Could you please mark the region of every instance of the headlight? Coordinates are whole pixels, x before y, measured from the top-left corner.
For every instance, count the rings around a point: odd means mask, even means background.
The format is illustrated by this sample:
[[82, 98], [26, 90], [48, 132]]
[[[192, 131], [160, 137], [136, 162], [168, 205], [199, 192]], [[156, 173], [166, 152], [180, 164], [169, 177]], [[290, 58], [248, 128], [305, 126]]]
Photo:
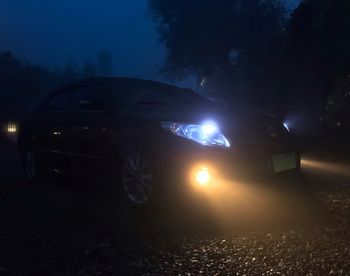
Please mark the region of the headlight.
[[200, 144], [207, 146], [220, 147], [229, 148], [230, 144], [226, 137], [224, 136], [216, 125], [212, 123], [206, 123], [198, 125], [196, 124], [188, 124], [173, 122], [163, 122], [161, 124], [163, 128], [169, 131], [173, 134], [184, 138], [192, 140]]

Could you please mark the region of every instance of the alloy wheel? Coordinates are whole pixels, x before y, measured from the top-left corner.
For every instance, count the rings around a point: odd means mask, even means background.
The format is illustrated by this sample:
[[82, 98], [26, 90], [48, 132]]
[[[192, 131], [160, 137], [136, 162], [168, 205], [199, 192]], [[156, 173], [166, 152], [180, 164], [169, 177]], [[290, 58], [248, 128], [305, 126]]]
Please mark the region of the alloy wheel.
[[128, 156], [125, 160], [123, 164], [122, 171], [122, 182], [124, 190], [128, 198], [132, 203], [137, 205], [141, 205], [147, 202], [152, 194], [153, 188], [153, 179], [151, 165], [147, 158], [140, 154], [136, 153]]
[[35, 157], [32, 151], [28, 151], [26, 154], [25, 159], [25, 172], [26, 176], [29, 180], [33, 180], [36, 178], [37, 174], [37, 164], [35, 158]]

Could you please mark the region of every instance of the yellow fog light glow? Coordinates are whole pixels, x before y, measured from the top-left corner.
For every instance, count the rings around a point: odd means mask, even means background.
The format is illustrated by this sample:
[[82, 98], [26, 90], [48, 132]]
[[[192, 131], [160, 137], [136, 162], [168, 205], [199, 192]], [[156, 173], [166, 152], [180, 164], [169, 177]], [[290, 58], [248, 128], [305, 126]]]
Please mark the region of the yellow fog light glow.
[[196, 175], [196, 179], [197, 183], [203, 186], [204, 186], [208, 185], [211, 179], [211, 177], [208, 169], [206, 168], [201, 168], [197, 171]]

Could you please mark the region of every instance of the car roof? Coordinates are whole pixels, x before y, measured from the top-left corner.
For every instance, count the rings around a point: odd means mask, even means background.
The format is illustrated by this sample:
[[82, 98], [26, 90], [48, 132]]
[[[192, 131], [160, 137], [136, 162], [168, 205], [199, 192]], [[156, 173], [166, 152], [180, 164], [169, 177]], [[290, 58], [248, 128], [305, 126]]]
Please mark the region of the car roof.
[[111, 83], [118, 83], [126, 85], [126, 86], [136, 84], [136, 85], [155, 86], [162, 86], [171, 89], [186, 90], [179, 87], [172, 85], [155, 81], [134, 78], [114, 77], [93, 77], [95, 78], [90, 78], [77, 81], [67, 84], [57, 90], [55, 94], [61, 92], [83, 86], [96, 86]]
[[148, 87], [153, 86], [171, 90], [174, 91], [174, 90], [190, 92], [190, 93], [197, 94], [191, 89], [185, 89], [172, 85], [155, 81], [147, 80], [143, 79], [120, 77], [93, 77], [72, 82], [62, 86], [55, 90], [52, 94], [47, 97], [39, 107], [39, 110], [43, 106], [54, 97], [62, 93], [66, 93], [76, 88], [80, 88], [84, 86], [91, 87], [95, 86], [96, 87], [100, 85], [118, 83], [122, 85], [128, 86], [132, 86], [134, 85], [139, 87], [143, 86]]

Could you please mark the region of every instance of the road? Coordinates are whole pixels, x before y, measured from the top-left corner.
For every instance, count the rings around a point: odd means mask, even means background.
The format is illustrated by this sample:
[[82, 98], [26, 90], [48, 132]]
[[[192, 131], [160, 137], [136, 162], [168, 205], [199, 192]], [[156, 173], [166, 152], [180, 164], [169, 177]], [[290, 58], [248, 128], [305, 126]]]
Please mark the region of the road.
[[[106, 211], [114, 206], [105, 200], [102, 193], [81, 192], [56, 185], [48, 185], [44, 187], [35, 187], [28, 184], [23, 177], [19, 160], [14, 146], [8, 144], [0, 146], [0, 275], [200, 275], [350, 275], [350, 188], [350, 168], [344, 159], [339, 158], [339, 163], [334, 160], [340, 154], [325, 154], [321, 151], [312, 151], [305, 154], [303, 163], [305, 178], [314, 187], [303, 200], [307, 198], [318, 206], [317, 216], [309, 209], [315, 204], [307, 204], [302, 208], [296, 208], [294, 214], [287, 212], [285, 223], [273, 223], [277, 218], [272, 211], [281, 207], [275, 205], [268, 213], [270, 219], [267, 223], [238, 227], [236, 222], [215, 227], [206, 227], [212, 224], [210, 220], [206, 221], [204, 230], [200, 227], [190, 227], [192, 219], [181, 222], [162, 222], [144, 218], [145, 213], [135, 217], [143, 223], [126, 221], [120, 214]], [[249, 212], [254, 209], [247, 208], [244, 213], [232, 218], [244, 217], [249, 219]], [[254, 200], [254, 206], [259, 203], [246, 192], [247, 202]], [[287, 197], [277, 202], [285, 202]]]

